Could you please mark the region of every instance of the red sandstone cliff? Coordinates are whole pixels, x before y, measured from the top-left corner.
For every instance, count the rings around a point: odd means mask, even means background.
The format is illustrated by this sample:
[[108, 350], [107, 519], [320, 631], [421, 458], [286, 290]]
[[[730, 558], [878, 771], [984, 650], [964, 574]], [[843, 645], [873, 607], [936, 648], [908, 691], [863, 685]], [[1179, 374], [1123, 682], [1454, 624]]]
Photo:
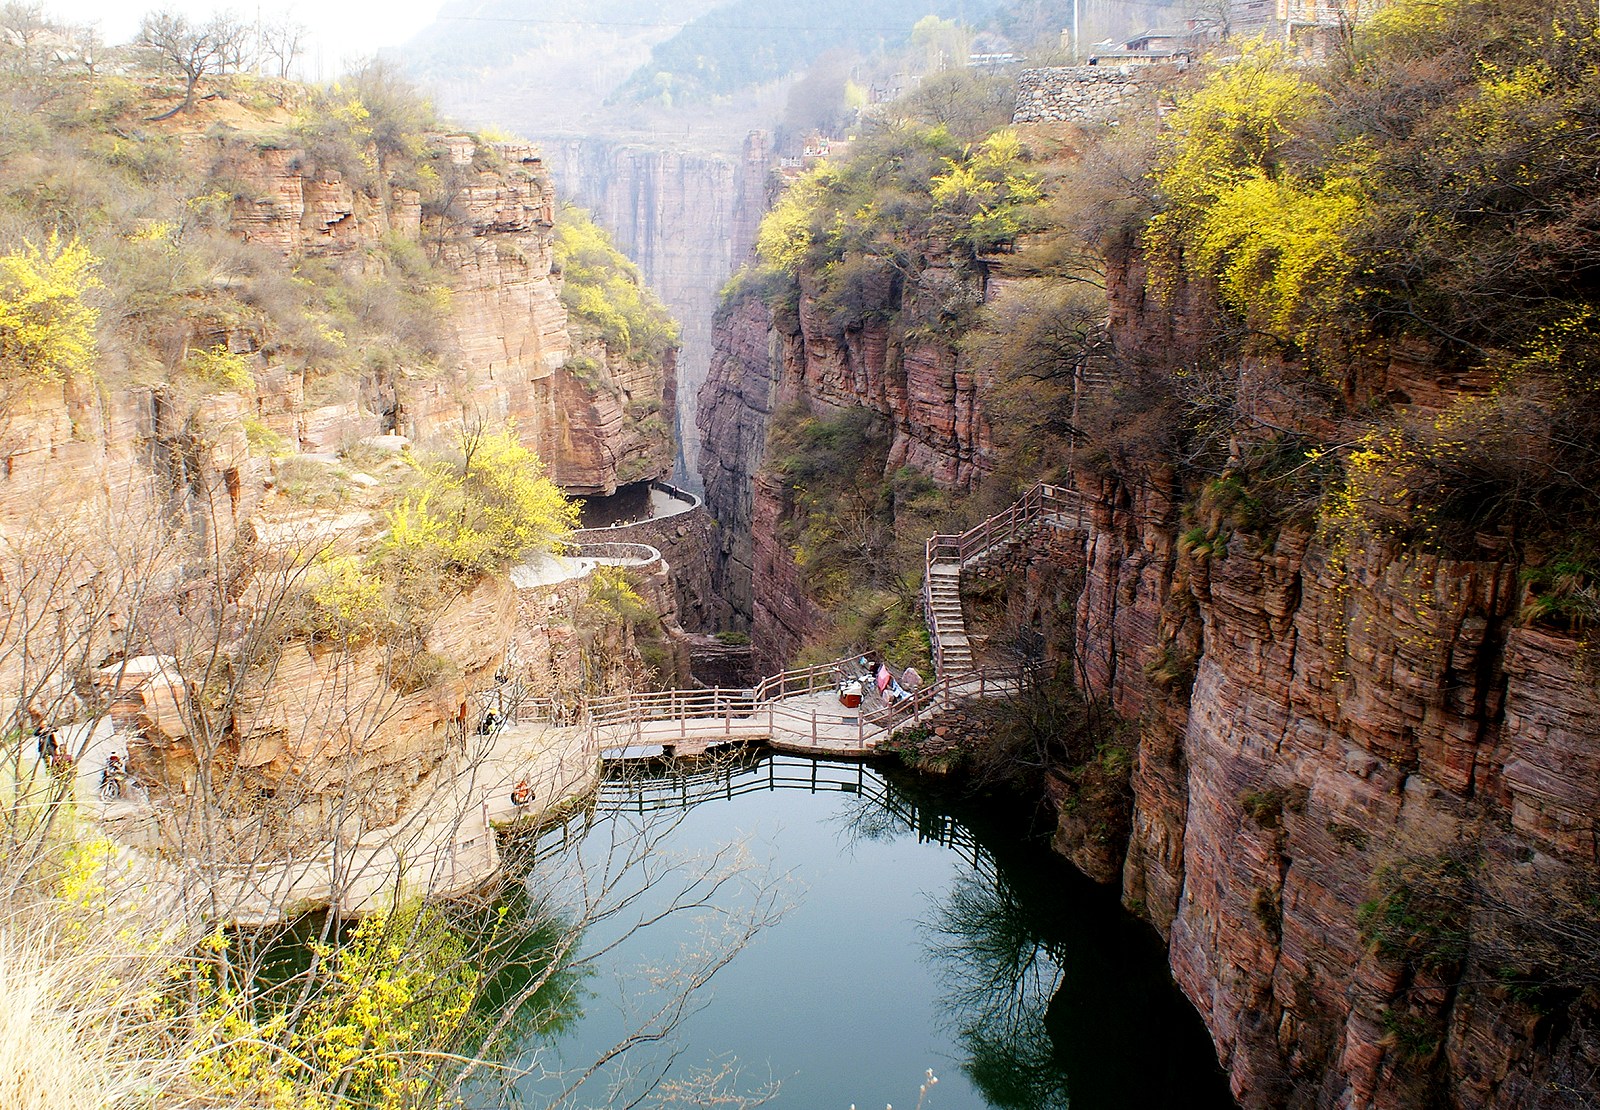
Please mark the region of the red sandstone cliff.
[[[420, 376], [404, 367], [378, 371], [353, 397], [307, 406], [300, 382], [290, 379], [257, 401], [267, 424], [307, 451], [334, 451], [362, 435], [396, 431], [424, 444], [453, 437], [465, 421], [496, 424], [513, 419], [560, 484], [577, 493], [610, 493], [620, 484], [664, 475], [672, 462], [670, 442], [627, 415], [628, 406], [668, 405], [675, 395], [674, 366], [630, 363], [592, 342], [579, 350], [569, 330], [553, 253], [554, 186], [532, 146], [504, 143], [481, 145], [468, 135], [441, 137], [456, 184], [448, 216], [426, 211], [417, 192], [396, 187], [383, 196], [350, 186], [339, 171], [316, 168], [303, 151], [227, 147], [211, 172], [240, 183], [231, 221], [241, 239], [275, 248], [286, 262], [310, 256], [362, 273], [366, 249], [387, 234], [403, 235], [429, 250], [450, 281], [451, 368], [445, 375]], [[257, 350], [259, 337], [236, 333], [227, 337], [234, 349]], [[576, 373], [567, 366], [577, 353], [599, 369]]]
[[[1449, 558], [1378, 539], [1353, 544], [1313, 525], [1287, 526], [1267, 536], [1236, 527], [1222, 544], [1186, 543], [1185, 493], [1162, 468], [1113, 475], [1080, 468], [1076, 483], [1090, 498], [1087, 530], [1049, 555], [1065, 573], [1026, 576], [1031, 588], [1065, 595], [1019, 599], [1023, 611], [1046, 599], [1075, 614], [1069, 636], [1084, 684], [1137, 726], [1131, 825], [1124, 855], [1085, 840], [1087, 824], [1063, 812], [1057, 847], [1121, 886], [1125, 901], [1167, 937], [1174, 976], [1206, 1020], [1239, 1099], [1249, 1106], [1590, 1106], [1600, 1089], [1600, 1044], [1589, 987], [1529, 988], [1530, 949], [1588, 943], [1559, 923], [1563, 905], [1579, 907], [1600, 856], [1600, 680], [1582, 638], [1522, 624], [1519, 569], [1488, 547], [1479, 558]], [[946, 483], [971, 482], [982, 470], [981, 394], [935, 350], [893, 350], [872, 330], [837, 339], [819, 332], [808, 304], [788, 321], [747, 300], [726, 315], [701, 410], [709, 503], [723, 525], [727, 595], [770, 658], [792, 649], [823, 616], [803, 598], [793, 559], [776, 541], [784, 510], [780, 487], [759, 477], [768, 416], [786, 399], [880, 411], [895, 425], [899, 455]], [[1439, 376], [1417, 352], [1406, 352], [1363, 388], [1435, 406], [1475, 384]], [[1113, 323], [1130, 342], [1170, 343], [1191, 325], [1127, 294], [1133, 283], [1113, 283]], [[1386, 943], [1371, 914], [1402, 880], [1432, 901]]]
[[[8, 690], [42, 724], [75, 718], [92, 683], [131, 699], [127, 712], [137, 718], [139, 695], [122, 690], [118, 669], [130, 654], [231, 650], [250, 641], [248, 590], [265, 590], [274, 605], [269, 533], [282, 533], [281, 550], [359, 550], [381, 526], [382, 514], [363, 500], [375, 479], [330, 457], [370, 435], [400, 432], [422, 447], [447, 446], [465, 429], [514, 423], [520, 438], [542, 456], [552, 477], [574, 492], [609, 492], [622, 483], [662, 476], [671, 465], [672, 442], [662, 423], [639, 417], [673, 405], [673, 363], [625, 359], [569, 329], [552, 248], [553, 187], [533, 149], [517, 144], [480, 145], [469, 136], [435, 136], [455, 185], [448, 210], [424, 208], [415, 190], [355, 185], [305, 152], [208, 134], [182, 134], [184, 165], [200, 179], [232, 182], [226, 232], [279, 258], [286, 271], [310, 262], [376, 281], [384, 275], [380, 241], [397, 237], [426, 252], [450, 289], [442, 370], [373, 359], [359, 376], [318, 375], [315, 357], [290, 358], [266, 316], [218, 317], [196, 296], [192, 315], [163, 320], [177, 351], [223, 347], [242, 358], [255, 384], [243, 391], [181, 378], [115, 387], [76, 378], [9, 395], [0, 413], [0, 535], [10, 558], [1, 578], [10, 615], [0, 662]], [[362, 817], [391, 816], [457, 730], [516, 642], [525, 667], [553, 688], [575, 668], [572, 596], [551, 619], [554, 634], [523, 626], [510, 587], [491, 583], [451, 603], [413, 654], [432, 670], [400, 678], [381, 649], [342, 654], [308, 642], [287, 644], [263, 689], [229, 692], [232, 716], [238, 770], [264, 789], [338, 795], [359, 782]], [[178, 789], [194, 785], [184, 734], [169, 714], [165, 723], [143, 722], [162, 776]], [[281, 497], [289, 467], [300, 464], [328, 487], [330, 507], [306, 509]], [[107, 351], [107, 380], [139, 379], [114, 361], [127, 356], [125, 343]]]
[[910, 467], [952, 490], [971, 490], [993, 464], [989, 428], [982, 406], [979, 375], [948, 340], [904, 337], [888, 323], [876, 321], [837, 332], [804, 293], [795, 312], [774, 312], [758, 297], [745, 297], [729, 307], [718, 330], [709, 375], [700, 397], [701, 463], [708, 506], [723, 528], [718, 583], [731, 623], [749, 627], [759, 661], [769, 666], [783, 667], [825, 618], [806, 597], [792, 554], [779, 544], [776, 523], [789, 513], [780, 483], [760, 477], [771, 413], [792, 402], [819, 413], [862, 407], [880, 416], [890, 435], [883, 475]]

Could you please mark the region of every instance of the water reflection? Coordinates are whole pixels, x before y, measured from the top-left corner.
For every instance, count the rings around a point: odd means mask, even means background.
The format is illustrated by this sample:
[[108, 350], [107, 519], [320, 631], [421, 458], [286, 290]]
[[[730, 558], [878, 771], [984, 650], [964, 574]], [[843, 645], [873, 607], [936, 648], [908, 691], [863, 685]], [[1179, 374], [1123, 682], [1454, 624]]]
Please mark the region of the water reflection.
[[942, 1001], [945, 1014], [969, 1053], [963, 1068], [993, 1106], [1014, 1110], [1056, 1110], [1070, 1105], [1067, 1076], [1052, 1043], [1044, 1017], [1062, 982], [1062, 970], [1007, 881], [989, 872], [963, 875], [938, 911], [931, 928], [930, 956], [942, 967], [942, 979], [950, 985]]
[[1234, 1106], [1199, 1017], [1179, 995], [1167, 972], [1164, 949], [1149, 928], [1121, 910], [1112, 892], [1090, 883], [1030, 832], [1016, 807], [991, 802], [981, 811], [933, 796], [915, 784], [885, 781], [840, 817], [847, 838], [882, 839], [908, 834], [943, 845], [969, 862], [919, 926], [921, 941], [940, 988], [939, 1007], [943, 1023], [962, 1048], [961, 1069], [992, 1107], [1016, 1110], [1175, 1105], [1224, 1108]]
[[[611, 768], [592, 811], [534, 844], [528, 890], [566, 892], [554, 902], [599, 919], [585, 934], [575, 997], [586, 1012], [555, 1039], [561, 1058], [547, 1065], [574, 1075], [628, 1041], [630, 1027], [663, 1037], [659, 1046], [635, 1040], [622, 1070], [597, 1074], [601, 1084], [621, 1083], [637, 1098], [640, 1084], [662, 1083], [680, 1093], [712, 1080], [726, 1096], [737, 1059], [763, 1095], [770, 1080], [782, 1084], [777, 1106], [911, 1105], [924, 1068], [934, 1066], [943, 1081], [929, 1094], [928, 1110], [1232, 1106], [1199, 1020], [1171, 985], [1161, 947], [1152, 933], [1020, 828], [995, 822], [861, 764], [735, 752], [722, 759], [685, 764], [655, 761]], [[633, 929], [639, 921], [658, 921], [660, 901], [648, 893], [650, 868], [731, 850], [772, 852], [772, 867], [808, 888], [793, 913], [772, 927], [724, 968], [720, 957], [691, 965], [688, 982], [717, 973], [715, 1000], [670, 1030], [653, 1009], [660, 976], [705, 943], [694, 930]], [[684, 889], [703, 909], [721, 915], [723, 892], [701, 885]], [[551, 1041], [536, 1033], [506, 1062], [523, 1067]], [[541, 1105], [560, 1089], [524, 1082], [517, 1093]], [[771, 911], [751, 888], [727, 901]], [[605, 900], [630, 910], [614, 918], [593, 912]], [[660, 1088], [641, 1105], [656, 1105], [668, 1091]]]

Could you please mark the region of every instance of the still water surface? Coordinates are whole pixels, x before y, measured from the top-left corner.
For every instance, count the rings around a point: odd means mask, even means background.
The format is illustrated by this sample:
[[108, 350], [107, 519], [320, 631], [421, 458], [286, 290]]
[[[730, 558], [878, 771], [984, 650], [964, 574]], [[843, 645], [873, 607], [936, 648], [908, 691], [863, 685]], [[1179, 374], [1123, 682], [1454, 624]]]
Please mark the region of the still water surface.
[[[1153, 933], [1036, 840], [1019, 823], [961, 810], [858, 764], [750, 755], [687, 779], [658, 776], [608, 782], [581, 851], [588, 895], [609, 876], [635, 885], [640, 871], [688, 855], [735, 848], [766, 864], [791, 904], [779, 923], [758, 934], [711, 982], [708, 1004], [682, 1019], [673, 1046], [646, 1045], [623, 1058], [647, 1074], [660, 1067], [671, 1077], [735, 1067], [743, 1090], [779, 1085], [773, 1106], [812, 1110], [916, 1106], [926, 1068], [940, 1078], [923, 1102], [926, 1110], [1233, 1106], [1201, 1022], [1170, 981], [1162, 947]], [[598, 923], [584, 937], [591, 950], [618, 942], [582, 986], [581, 1013], [553, 1042], [530, 1037], [518, 1062], [555, 1051], [565, 1067], [582, 1067], [650, 1013], [653, 982], [700, 941], [689, 914], [629, 935], [623, 922], [660, 909], [670, 884], [660, 881], [621, 918]], [[586, 1105], [625, 1105], [626, 1098], [591, 1080], [582, 1097]], [[717, 892], [726, 910], [760, 897], [737, 881]], [[618, 864], [612, 844], [639, 843], [652, 837], [646, 858]], [[552, 1081], [529, 1078], [523, 1092], [538, 1103]], [[538, 867], [530, 877], [530, 891], [549, 878]]]

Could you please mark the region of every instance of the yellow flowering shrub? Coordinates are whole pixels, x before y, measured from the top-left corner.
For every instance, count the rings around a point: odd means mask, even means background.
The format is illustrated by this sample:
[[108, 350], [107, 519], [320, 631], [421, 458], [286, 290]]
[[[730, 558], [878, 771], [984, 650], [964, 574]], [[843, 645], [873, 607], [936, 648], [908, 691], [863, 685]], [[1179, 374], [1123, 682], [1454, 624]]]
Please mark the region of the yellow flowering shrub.
[[76, 238], [63, 242], [54, 234], [41, 246], [29, 243], [0, 256], [0, 380], [44, 381], [92, 371], [96, 352], [95, 326], [98, 318], [97, 310], [85, 302], [85, 294], [99, 285], [96, 270], [98, 262], [88, 248]]

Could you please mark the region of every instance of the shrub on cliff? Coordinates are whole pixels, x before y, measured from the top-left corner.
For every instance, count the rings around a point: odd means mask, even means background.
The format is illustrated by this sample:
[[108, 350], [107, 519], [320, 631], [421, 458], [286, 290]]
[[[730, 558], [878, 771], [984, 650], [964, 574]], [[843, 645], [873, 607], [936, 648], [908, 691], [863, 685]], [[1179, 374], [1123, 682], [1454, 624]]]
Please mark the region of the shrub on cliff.
[[96, 348], [96, 309], [85, 302], [85, 294], [99, 284], [96, 259], [82, 242], [74, 238], [64, 242], [53, 233], [43, 246], [29, 243], [0, 256], [0, 378], [9, 383], [29, 383], [91, 371]]
[[[292, 124], [247, 75], [214, 76], [215, 94], [159, 129], [151, 123], [150, 86], [137, 75], [83, 73], [52, 67], [21, 77], [0, 73], [0, 115], [9, 125], [0, 146], [0, 251], [16, 259], [57, 237], [59, 256], [34, 258], [63, 279], [79, 248], [98, 262], [75, 275], [101, 284], [83, 304], [98, 312], [84, 332], [98, 341], [97, 373], [112, 387], [180, 375], [228, 388], [216, 375], [188, 373], [183, 352], [212, 349], [223, 335], [255, 373], [267, 365], [343, 379], [373, 369], [430, 373], [445, 352], [446, 285], [416, 241], [397, 233], [367, 245], [361, 265], [346, 266], [314, 252], [286, 258], [280, 246], [240, 232], [234, 222], [274, 203], [258, 193], [278, 170], [261, 152], [282, 149], [300, 151], [300, 163], [338, 172], [362, 202], [380, 206], [399, 189], [416, 189], [431, 197], [451, 162], [447, 152], [425, 142], [426, 129], [437, 125], [427, 104], [376, 67], [368, 67], [332, 91], [273, 86], [296, 111]], [[460, 213], [432, 214], [426, 233], [433, 236]]]
[[581, 209], [566, 207], [561, 210], [556, 227], [555, 258], [563, 277], [562, 299], [573, 319], [603, 341], [612, 353], [637, 360], [659, 360], [678, 343], [677, 325], [641, 278], [637, 268], [614, 247], [605, 232]]
[[425, 468], [422, 490], [404, 500], [391, 512], [389, 532], [377, 555], [380, 566], [394, 581], [419, 587], [436, 586], [439, 575], [461, 580], [504, 568], [536, 550], [553, 550], [578, 524], [578, 506], [545, 476], [541, 461], [508, 430], [497, 433], [476, 433], [463, 436], [457, 453]]
[[[1045, 370], [1042, 405], [1030, 408], [1030, 360], [1005, 333], [1007, 290], [988, 309], [997, 326], [983, 352], [999, 356], [996, 439], [1048, 462], [1037, 443], [1076, 437], [1077, 461], [1123, 472], [1158, 470], [1196, 495], [1217, 477], [1244, 487], [1264, 509], [1249, 529], [1269, 538], [1283, 522], [1318, 523], [1336, 548], [1378, 539], [1464, 556], [1510, 557], [1530, 568], [1528, 618], [1563, 624], [1595, 587], [1590, 563], [1566, 555], [1594, 546], [1600, 500], [1600, 349], [1593, 326], [1600, 304], [1591, 264], [1600, 242], [1589, 214], [1600, 155], [1592, 123], [1600, 104], [1600, 21], [1593, 6], [1566, 0], [1399, 0], [1364, 22], [1323, 68], [1302, 65], [1260, 44], [1202, 74], [1153, 141], [1147, 182], [1126, 173], [1120, 208], [1147, 221], [1055, 214], [1062, 229], [1078, 233], [1145, 297], [1127, 329], [1119, 329], [1087, 389], [1051, 388], [1050, 373], [1088, 365], [1092, 345], [1076, 338]], [[1067, 260], [1031, 278], [1043, 284], [1094, 277]]]
[[905, 123], [860, 141], [842, 163], [824, 162], [795, 182], [772, 208], [758, 232], [757, 251], [763, 262], [798, 279], [802, 271], [828, 291], [840, 283], [854, 258], [873, 258], [908, 275], [932, 255], [967, 263], [980, 254], [1010, 246], [1022, 232], [1034, 226], [1042, 198], [1040, 184], [1015, 133], [1001, 130], [975, 146], [959, 143], [944, 127]]

